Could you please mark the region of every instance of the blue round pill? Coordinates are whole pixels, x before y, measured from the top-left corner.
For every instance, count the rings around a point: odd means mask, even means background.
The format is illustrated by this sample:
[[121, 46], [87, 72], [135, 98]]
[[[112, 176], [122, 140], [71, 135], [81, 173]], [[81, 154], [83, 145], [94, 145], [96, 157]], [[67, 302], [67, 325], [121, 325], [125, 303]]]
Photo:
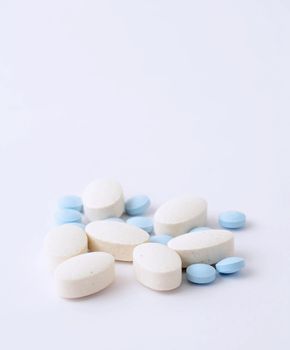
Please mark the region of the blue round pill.
[[134, 225], [148, 232], [148, 233], [152, 233], [153, 229], [153, 222], [151, 218], [142, 216], [137, 216], [127, 219], [127, 223], [133, 225]]
[[244, 227], [246, 222], [246, 217], [244, 213], [237, 211], [227, 211], [219, 215], [219, 223], [222, 227], [230, 229], [238, 229]]
[[215, 268], [210, 265], [206, 264], [202, 264], [200, 263], [198, 264], [193, 264], [187, 267], [186, 272], [186, 274], [188, 281], [198, 284], [207, 284], [213, 282], [216, 278], [216, 272]]
[[125, 210], [128, 215], [133, 216], [142, 215], [146, 212], [149, 207], [151, 202], [150, 201], [149, 197], [145, 195], [137, 195], [127, 200], [125, 204]]
[[172, 239], [173, 237], [169, 235], [165, 234], [161, 234], [159, 235], [155, 235], [150, 237], [149, 242], [156, 243], [158, 243], [162, 244], [167, 245], [168, 241]]
[[216, 267], [217, 271], [222, 274], [230, 274], [235, 273], [239, 271], [245, 266], [245, 262], [243, 258], [237, 257], [228, 257], [218, 262], [215, 267]]
[[212, 229], [208, 227], [196, 227], [192, 229], [188, 232], [200, 232], [210, 230]]
[[60, 209], [56, 212], [55, 216], [55, 220], [57, 224], [74, 223], [81, 223], [82, 217], [80, 212], [76, 210], [72, 209]]
[[81, 212], [82, 210], [82, 200], [79, 196], [71, 195], [67, 195], [62, 197], [61, 197], [58, 202], [58, 207], [61, 209], [73, 209]]

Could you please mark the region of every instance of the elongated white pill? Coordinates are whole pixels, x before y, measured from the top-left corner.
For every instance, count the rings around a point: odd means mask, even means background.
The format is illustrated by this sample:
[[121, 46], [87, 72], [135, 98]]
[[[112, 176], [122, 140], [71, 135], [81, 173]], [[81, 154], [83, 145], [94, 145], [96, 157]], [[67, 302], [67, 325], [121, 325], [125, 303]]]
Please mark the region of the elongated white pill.
[[125, 261], [132, 261], [133, 257], [133, 249], [138, 245], [144, 243], [148, 241], [150, 236], [147, 232], [135, 226], [124, 223], [111, 221], [95, 221], [88, 224], [85, 229], [88, 236], [89, 242], [89, 249], [92, 251], [102, 251], [107, 252], [113, 255], [116, 260]]
[[174, 238], [169, 241], [167, 245], [178, 253], [182, 259], [183, 267], [187, 267], [187, 266], [195, 263], [214, 264], [226, 257], [232, 256], [234, 252], [234, 234], [227, 230], [216, 230], [212, 229], [208, 231], [192, 232]]
[[114, 264], [114, 259], [112, 255], [102, 252], [93, 252], [73, 257], [65, 261], [57, 267], [54, 274], [58, 295], [64, 298], [79, 298], [93, 294], [107, 287], [113, 282], [115, 277]]
[[74, 224], [64, 224], [59, 226], [55, 227], [49, 231], [45, 239], [44, 246], [45, 252], [47, 256], [50, 269], [53, 270], [57, 265], [61, 263], [65, 260], [74, 256], [87, 252], [88, 246], [88, 240], [85, 231], [80, 227]]
[[182, 265], [180, 257], [175, 251], [160, 243], [146, 243], [138, 246], [134, 249], [133, 256], [133, 264], [137, 280], [145, 286], [158, 291], [166, 291], [174, 289], [180, 286], [182, 279]]
[[201, 198], [197, 198], [189, 196], [185, 196], [172, 199], [168, 201], [159, 207], [155, 214], [154, 219], [154, 228], [155, 234], [169, 234], [175, 236], [189, 232], [193, 227], [202, 226], [206, 225], [207, 209], [207, 204], [205, 200]]
[[82, 200], [83, 198], [84, 213], [87, 218], [91, 221], [104, 219], [112, 217], [119, 217], [123, 214], [124, 210], [124, 201], [123, 192], [121, 187], [119, 183], [113, 180], [107, 179], [101, 179], [92, 182], [84, 189]]

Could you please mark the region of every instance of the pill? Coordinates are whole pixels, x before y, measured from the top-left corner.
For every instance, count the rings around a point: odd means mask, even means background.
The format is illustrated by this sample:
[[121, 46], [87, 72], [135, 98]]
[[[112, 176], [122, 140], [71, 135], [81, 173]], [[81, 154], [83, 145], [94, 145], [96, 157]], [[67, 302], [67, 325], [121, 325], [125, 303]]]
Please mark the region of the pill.
[[60, 209], [73, 209], [81, 212], [82, 210], [82, 201], [80, 197], [75, 195], [67, 195], [62, 197], [61, 197], [58, 202], [58, 205]]
[[196, 227], [192, 229], [188, 232], [196, 232], [207, 231], [211, 229], [208, 227]]
[[95, 221], [88, 224], [85, 229], [88, 237], [89, 243], [89, 249], [92, 251], [103, 251], [112, 254], [116, 260], [125, 261], [132, 261], [133, 257], [133, 250], [136, 246], [149, 240], [149, 234], [145, 231], [135, 226], [124, 223], [117, 222], [111, 221]]
[[156, 234], [169, 234], [173, 236], [177, 236], [181, 234], [187, 233], [191, 228], [199, 226], [204, 226], [206, 222], [207, 210], [207, 204], [204, 199], [187, 196], [185, 197], [180, 197], [172, 199], [168, 201], [159, 207], [155, 214], [154, 219], [154, 230]]
[[224, 274], [230, 274], [235, 273], [239, 271], [245, 266], [245, 262], [243, 258], [237, 257], [229, 257], [220, 261], [216, 264], [216, 268], [219, 273]]
[[55, 271], [54, 277], [55, 277], [56, 288], [60, 297], [67, 298], [79, 298], [93, 294], [107, 287], [114, 281], [115, 277], [114, 259], [112, 255], [104, 252], [92, 252], [70, 258], [59, 265]]
[[226, 257], [232, 256], [234, 251], [234, 234], [227, 230], [218, 230], [212, 229], [208, 231], [194, 232], [181, 235], [170, 240], [167, 245], [174, 250], [181, 256], [183, 267], [187, 267], [189, 265], [197, 263], [214, 264]]
[[156, 235], [150, 236], [150, 237], [149, 241], [153, 243], [158, 243], [167, 245], [168, 241], [173, 238], [172, 237], [172, 236], [164, 234], [160, 234], [162, 235]]
[[111, 221], [120, 222], [124, 222], [124, 220], [118, 217], [112, 217], [102, 220], [105, 221]]
[[112, 217], [119, 217], [123, 214], [124, 210], [124, 203], [123, 192], [121, 187], [119, 183], [113, 180], [104, 179], [100, 179], [92, 182], [86, 187], [83, 193], [83, 203], [85, 216], [91, 221], [104, 219]]
[[60, 225], [62, 224], [69, 223], [81, 223], [82, 217], [80, 212], [76, 210], [72, 209], [59, 209], [55, 214], [55, 222]]
[[219, 223], [222, 227], [230, 229], [236, 229], [243, 228], [245, 225], [246, 221], [246, 217], [244, 213], [237, 211], [227, 211], [220, 214], [219, 219]]
[[137, 195], [127, 200], [125, 204], [125, 209], [127, 214], [131, 216], [138, 216], [142, 215], [146, 212], [150, 205], [150, 200], [148, 196], [144, 195]]
[[127, 219], [127, 224], [134, 225], [144, 230], [150, 234], [153, 230], [153, 222], [151, 218], [142, 216], [137, 216]]
[[88, 242], [87, 237], [85, 231], [81, 228], [74, 224], [66, 224], [57, 226], [50, 230], [47, 235], [45, 239], [44, 245], [44, 249], [48, 260], [49, 268], [52, 270], [59, 264], [67, 259], [79, 254], [86, 253], [88, 248]]
[[189, 281], [193, 283], [200, 284], [207, 284], [213, 282], [216, 278], [216, 272], [215, 268], [211, 266], [212, 265], [197, 263], [199, 264], [193, 264], [187, 267], [186, 272], [186, 276], [188, 280]]
[[180, 286], [182, 278], [182, 274], [181, 259], [177, 253], [163, 244], [155, 243], [146, 243], [138, 246], [134, 249], [133, 256], [133, 265], [136, 277], [139, 282], [145, 286], [154, 290], [161, 291], [166, 291], [174, 289]]

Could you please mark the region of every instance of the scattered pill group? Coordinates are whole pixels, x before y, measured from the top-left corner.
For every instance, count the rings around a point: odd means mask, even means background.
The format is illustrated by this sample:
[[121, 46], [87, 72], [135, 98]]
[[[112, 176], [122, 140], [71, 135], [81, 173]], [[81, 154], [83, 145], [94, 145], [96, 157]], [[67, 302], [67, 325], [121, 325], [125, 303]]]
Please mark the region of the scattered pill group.
[[132, 262], [137, 281], [146, 287], [158, 291], [167, 291], [178, 288], [182, 282], [182, 272], [185, 267], [187, 280], [193, 284], [208, 284], [214, 282], [217, 276], [237, 273], [246, 265], [243, 258], [234, 256], [234, 233], [227, 229], [242, 229], [246, 223], [246, 216], [238, 211], [223, 212], [219, 217], [219, 224], [223, 229], [214, 229], [207, 226], [207, 203], [204, 199], [191, 196], [178, 197], [168, 200], [156, 210], [153, 220], [147, 213], [152, 201], [145, 195], [137, 195], [125, 200], [121, 185], [113, 179], [100, 179], [92, 182], [85, 188], [82, 197], [71, 195], [64, 196], [59, 199], [55, 216], [55, 225], [46, 236], [44, 246], [49, 268], [53, 271], [57, 293], [64, 298], [79, 298], [96, 293], [112, 284], [115, 278], [115, 261]]

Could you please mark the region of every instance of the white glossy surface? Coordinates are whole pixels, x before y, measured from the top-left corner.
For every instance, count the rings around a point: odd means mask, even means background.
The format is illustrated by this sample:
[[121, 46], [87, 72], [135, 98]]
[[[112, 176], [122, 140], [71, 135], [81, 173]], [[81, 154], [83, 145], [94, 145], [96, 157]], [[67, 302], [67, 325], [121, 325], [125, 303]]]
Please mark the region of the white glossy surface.
[[155, 234], [169, 234], [173, 236], [177, 236], [181, 234], [189, 232], [193, 227], [202, 226], [206, 225], [207, 209], [207, 204], [205, 200], [201, 198], [197, 198], [192, 196], [182, 196], [180, 197], [172, 198], [159, 207], [156, 212], [154, 216], [154, 228]]
[[166, 291], [178, 288], [180, 286], [182, 279], [182, 266], [180, 257], [175, 251], [162, 244], [156, 243], [146, 243], [135, 247], [133, 254], [133, 264], [137, 280], [146, 287], [159, 291]]
[[86, 226], [85, 230], [88, 236], [89, 242], [89, 249], [92, 251], [104, 251], [109, 253], [113, 255], [116, 260], [127, 261], [132, 261], [133, 257], [133, 250], [137, 245], [148, 241], [150, 236], [147, 232], [135, 226], [124, 223], [117, 222], [111, 221], [95, 221], [90, 223]]
[[88, 184], [85, 189], [82, 196], [85, 216], [91, 221], [96, 220], [104, 219], [112, 217], [118, 217], [122, 215], [124, 211], [124, 199], [123, 192], [122, 188], [120, 184], [114, 180], [108, 179], [98, 179]]
[[182, 260], [183, 267], [186, 267], [191, 264], [196, 263], [214, 264], [226, 257], [228, 257], [234, 254], [234, 237], [233, 233], [227, 230], [216, 230], [212, 229], [208, 231], [193, 232], [181, 235], [172, 239], [167, 243], [168, 247], [175, 250], [180, 256]]
[[57, 226], [50, 230], [45, 238], [44, 245], [44, 250], [47, 257], [49, 269], [52, 270], [59, 264], [65, 260], [71, 257], [87, 252], [88, 246], [88, 240], [85, 231], [81, 228], [76, 225], [72, 224], [65, 224], [63, 225]]
[[92, 252], [70, 258], [59, 265], [56, 269], [54, 275], [57, 292], [60, 297], [71, 299], [72, 298], [79, 298], [93, 294], [98, 292], [109, 286], [113, 282], [115, 277], [114, 260], [113, 256], [107, 253], [101, 252]]

